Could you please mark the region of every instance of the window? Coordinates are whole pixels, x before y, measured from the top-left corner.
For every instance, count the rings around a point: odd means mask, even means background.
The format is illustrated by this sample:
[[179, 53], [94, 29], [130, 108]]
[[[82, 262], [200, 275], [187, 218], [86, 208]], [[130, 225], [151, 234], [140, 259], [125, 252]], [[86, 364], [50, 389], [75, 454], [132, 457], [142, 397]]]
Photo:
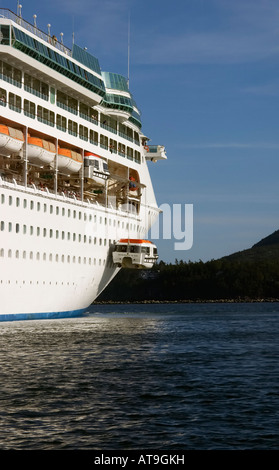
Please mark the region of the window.
[[74, 135], [72, 136], [77, 136], [78, 132], [78, 127], [77, 123], [71, 120], [68, 120], [68, 130], [69, 134]]
[[24, 115], [29, 117], [33, 119], [35, 119], [36, 115], [36, 107], [34, 103], [29, 101], [25, 99], [24, 102]]
[[9, 108], [15, 111], [20, 113], [21, 111], [21, 97], [12, 93], [9, 93]]
[[1, 41], [1, 45], [9, 45], [10, 43], [10, 27], [6, 25], [1, 25], [0, 28], [0, 34], [2, 38]]
[[127, 158], [131, 160], [133, 160], [133, 149], [129, 147], [127, 147]]
[[48, 85], [34, 77], [30, 76], [29, 74], [25, 74], [24, 77], [24, 89], [30, 93], [31, 93], [47, 101], [48, 101], [49, 92], [49, 88]]
[[88, 128], [84, 126], [80, 125], [79, 128], [79, 136], [82, 140], [87, 141], [88, 141]]
[[2, 78], [6, 81], [20, 88], [21, 88], [22, 80], [22, 74], [20, 70], [14, 67], [13, 67], [9, 64], [1, 61], [0, 64], [0, 69], [2, 73]]
[[93, 145], [98, 145], [98, 133], [92, 130], [90, 130], [89, 139], [90, 139], [90, 143], [95, 144]]
[[108, 149], [108, 137], [101, 134], [100, 137], [100, 146], [105, 149]]
[[41, 107], [43, 106], [38, 106], [38, 110], [37, 112], [39, 121], [51, 126], [54, 127], [55, 117], [54, 112], [50, 111], [46, 108]]
[[76, 99], [70, 97], [64, 93], [58, 90], [57, 93], [57, 105], [62, 108], [71, 112], [77, 115], [78, 103]]
[[52, 86], [50, 89], [50, 100], [51, 104], [55, 104], [55, 96], [56, 98], [55, 90]]
[[111, 139], [110, 138], [109, 149], [111, 153], [117, 153], [117, 142], [115, 140]]
[[0, 105], [5, 106], [6, 106], [7, 96], [6, 90], [5, 90], [2, 88], [0, 88]]
[[56, 118], [56, 127], [60, 130], [64, 132], [66, 132], [67, 128], [67, 119], [64, 117], [60, 115], [57, 115]]
[[141, 163], [140, 153], [137, 151], [135, 151], [135, 160], [137, 163]]

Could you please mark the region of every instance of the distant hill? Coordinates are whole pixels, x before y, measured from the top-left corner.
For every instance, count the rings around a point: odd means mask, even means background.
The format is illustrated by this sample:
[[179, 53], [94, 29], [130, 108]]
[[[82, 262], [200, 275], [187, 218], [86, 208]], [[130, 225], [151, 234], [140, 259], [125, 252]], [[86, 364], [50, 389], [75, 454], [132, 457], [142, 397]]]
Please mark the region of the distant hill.
[[264, 238], [250, 248], [242, 251], [231, 254], [222, 258], [228, 261], [253, 261], [251, 262], [270, 260], [279, 260], [279, 230], [278, 230]]
[[238, 301], [242, 299], [249, 301], [255, 299], [271, 299], [278, 301], [279, 297], [279, 230], [261, 240], [250, 248], [218, 259], [205, 262], [188, 262], [176, 260], [174, 264], [169, 264], [161, 261], [149, 271], [141, 271], [126, 269], [121, 270], [116, 277], [99, 297], [98, 301], [110, 302], [121, 301], [125, 302], [146, 301], [201, 301], [231, 299]]
[[254, 245], [253, 246], [252, 248], [260, 246], [274, 245], [278, 244], [279, 246], [279, 230], [277, 230], [270, 235], [266, 237], [259, 242]]

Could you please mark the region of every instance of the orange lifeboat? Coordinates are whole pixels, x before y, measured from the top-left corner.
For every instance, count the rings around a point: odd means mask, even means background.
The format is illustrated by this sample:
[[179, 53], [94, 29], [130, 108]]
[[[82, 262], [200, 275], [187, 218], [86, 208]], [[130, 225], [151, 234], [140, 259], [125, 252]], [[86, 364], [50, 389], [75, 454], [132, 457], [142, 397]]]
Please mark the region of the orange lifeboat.
[[33, 137], [28, 134], [28, 159], [31, 164], [42, 166], [52, 163], [55, 157], [55, 145], [51, 142], [37, 137]]
[[0, 123], [0, 155], [4, 156], [9, 157], [13, 154], [18, 154], [22, 148], [24, 143], [24, 135], [22, 131]]
[[82, 165], [82, 156], [79, 152], [66, 148], [64, 148], [58, 147], [58, 170], [64, 174], [75, 173], [79, 171]]

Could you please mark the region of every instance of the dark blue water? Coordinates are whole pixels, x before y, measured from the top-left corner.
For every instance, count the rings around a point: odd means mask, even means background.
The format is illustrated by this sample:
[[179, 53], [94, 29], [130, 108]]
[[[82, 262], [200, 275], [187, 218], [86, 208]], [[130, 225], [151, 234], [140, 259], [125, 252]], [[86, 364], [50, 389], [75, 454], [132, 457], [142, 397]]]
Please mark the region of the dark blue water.
[[86, 317], [78, 319], [0, 323], [0, 449], [33, 450], [90, 450], [155, 449], [159, 450], [278, 449], [279, 439], [279, 305], [275, 303], [249, 304], [187, 304], [94, 306]]

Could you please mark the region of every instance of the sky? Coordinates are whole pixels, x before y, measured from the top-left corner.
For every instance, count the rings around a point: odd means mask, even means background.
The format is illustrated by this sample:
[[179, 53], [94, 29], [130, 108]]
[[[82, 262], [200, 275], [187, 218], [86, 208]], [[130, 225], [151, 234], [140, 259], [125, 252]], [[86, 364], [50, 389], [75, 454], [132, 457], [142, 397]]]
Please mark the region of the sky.
[[[73, 32], [75, 42], [99, 59], [101, 70], [129, 76], [130, 90], [142, 114], [143, 131], [151, 140], [151, 144], [165, 145], [168, 160], [148, 164], [158, 205], [171, 208], [172, 230], [167, 240], [162, 232], [156, 240], [161, 260], [172, 263], [176, 260], [189, 261], [207, 261], [249, 248], [279, 228], [279, 132], [279, 4], [278, 0], [51, 0], [45, 2], [22, 0], [22, 17], [33, 23], [33, 15], [37, 14], [37, 26], [45, 32], [51, 23], [51, 34], [58, 36], [63, 32], [64, 43], [71, 47]], [[176, 204], [184, 215], [186, 205], [193, 208], [193, 217], [175, 217], [173, 209]], [[181, 241], [193, 233], [193, 243], [178, 243], [177, 223], [181, 229]], [[17, 0], [6, 0], [2, 6], [16, 12]], [[160, 218], [162, 227], [166, 222], [163, 212]]]

